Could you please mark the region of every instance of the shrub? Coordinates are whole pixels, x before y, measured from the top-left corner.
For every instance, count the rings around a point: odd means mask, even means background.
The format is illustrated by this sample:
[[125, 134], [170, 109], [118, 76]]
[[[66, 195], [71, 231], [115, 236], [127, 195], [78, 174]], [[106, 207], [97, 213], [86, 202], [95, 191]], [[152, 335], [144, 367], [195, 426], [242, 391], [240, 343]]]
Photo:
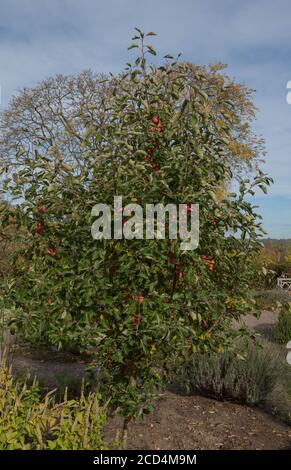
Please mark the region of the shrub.
[[283, 368], [282, 359], [267, 348], [261, 349], [250, 347], [249, 351], [244, 359], [233, 352], [227, 352], [219, 354], [195, 354], [187, 365], [183, 368], [180, 380], [188, 392], [198, 392], [210, 397], [220, 400], [231, 400], [250, 405], [255, 405], [263, 403], [275, 389], [283, 374]]
[[274, 333], [274, 337], [277, 342], [281, 344], [287, 344], [291, 339], [291, 303], [289, 302], [282, 305], [279, 314], [278, 321], [276, 324]]
[[105, 422], [105, 414], [98, 402], [98, 395], [92, 393], [85, 397], [82, 393], [79, 400], [68, 400], [65, 395], [63, 403], [57, 403], [54, 399], [54, 391], [41, 398], [38, 385], [34, 382], [30, 387], [13, 379], [10, 371], [3, 362], [0, 371], [0, 450], [7, 450], [19, 449], [24, 450], [32, 449], [37, 450], [70, 450], [107, 449], [101, 435], [102, 428]]
[[[229, 96], [229, 86], [245, 100], [250, 95], [226, 77], [219, 78], [215, 69], [206, 77], [203, 69], [196, 72], [191, 64], [183, 63], [167, 58], [160, 67], [146, 65], [147, 54], [157, 55], [152, 47], [144, 44], [147, 36], [138, 29], [131, 49], [139, 50], [139, 56], [124, 73], [108, 79], [108, 92], [97, 125], [89, 127], [80, 137], [85, 152], [74, 154], [74, 144], [69, 156], [53, 143], [50, 135], [32, 139], [33, 157], [20, 144], [11, 161], [12, 174], [5, 178], [4, 189], [16, 202], [14, 213], [16, 224], [26, 234], [23, 257], [19, 258], [14, 280], [5, 284], [5, 300], [8, 308], [15, 307], [18, 312], [14, 323], [19, 333], [27, 340], [56, 346], [61, 349], [78, 349], [92, 354], [97, 365], [102, 371], [103, 390], [127, 417], [141, 413], [151, 397], [169, 380], [175, 363], [180, 364], [194, 351], [217, 350], [226, 340], [232, 320], [253, 306], [248, 286], [251, 275], [250, 263], [260, 247], [257, 234], [261, 232], [260, 222], [248, 198], [257, 186], [265, 191], [271, 180], [259, 172], [252, 181], [240, 179], [237, 193], [226, 194], [225, 188], [232, 175], [231, 154], [241, 144], [236, 141], [236, 124], [242, 119], [241, 104]], [[101, 202], [112, 208], [114, 196], [123, 195], [123, 206], [136, 201], [144, 208], [147, 203], [200, 204], [200, 245], [198, 250], [181, 251], [180, 239], [141, 240], [137, 239], [93, 240], [91, 235], [92, 207]], [[134, 217], [124, 221], [124, 227], [135, 233]], [[5, 207], [1, 216], [4, 226], [9, 216], [9, 208]], [[63, 132], [72, 132], [70, 118]]]

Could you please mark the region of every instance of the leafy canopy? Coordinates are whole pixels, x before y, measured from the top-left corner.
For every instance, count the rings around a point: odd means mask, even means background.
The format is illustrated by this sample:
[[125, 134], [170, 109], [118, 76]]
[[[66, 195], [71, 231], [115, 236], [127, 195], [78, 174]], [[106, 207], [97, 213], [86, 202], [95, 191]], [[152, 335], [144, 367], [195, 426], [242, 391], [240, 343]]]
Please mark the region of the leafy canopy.
[[[98, 380], [103, 390], [127, 417], [141, 413], [157, 389], [170, 380], [176, 367], [196, 351], [222, 351], [234, 335], [230, 324], [252, 305], [248, 286], [252, 272], [249, 264], [259, 249], [260, 220], [248, 198], [257, 185], [264, 190], [271, 181], [260, 172], [253, 181], [240, 179], [238, 194], [225, 194], [221, 190], [233, 176], [232, 148], [242, 144], [236, 137], [245, 111], [243, 101], [249, 99], [248, 91], [224, 79], [216, 68], [198, 68], [167, 56], [161, 65], [148, 65], [147, 56], [157, 54], [142, 31], [137, 30], [131, 48], [139, 53], [133, 64], [128, 64], [124, 73], [106, 78], [97, 84], [96, 93], [104, 92], [97, 120], [90, 115], [73, 115], [53, 132], [49, 128], [36, 134], [22, 130], [16, 136], [11, 148], [10, 170], [4, 181], [4, 193], [14, 197], [13, 217], [19, 229], [16, 237], [22, 249], [22, 255], [17, 252], [13, 281], [5, 285], [5, 302], [17, 312], [14, 322], [15, 328], [26, 340], [89, 353], [98, 368]], [[115, 195], [122, 195], [124, 204], [137, 201], [143, 208], [148, 203], [200, 203], [200, 245], [197, 251], [180, 251], [180, 240], [93, 240], [91, 234], [91, 209], [98, 202], [106, 203], [111, 207]], [[9, 206], [4, 206], [1, 221], [5, 225], [11, 216]], [[37, 88], [21, 96], [27, 100], [27, 94], [43, 93]], [[70, 150], [67, 138], [68, 132], [75, 143]], [[40, 109], [52, 112], [47, 103]], [[253, 109], [249, 101], [249, 113]]]

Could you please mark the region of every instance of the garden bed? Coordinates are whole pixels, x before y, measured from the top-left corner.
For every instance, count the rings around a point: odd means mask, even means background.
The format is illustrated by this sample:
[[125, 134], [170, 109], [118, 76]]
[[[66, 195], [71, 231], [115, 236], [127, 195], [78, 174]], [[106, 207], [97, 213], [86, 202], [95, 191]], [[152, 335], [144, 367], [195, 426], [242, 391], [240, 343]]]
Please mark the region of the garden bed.
[[[196, 395], [187, 396], [167, 391], [160, 395], [160, 399], [154, 403], [155, 411], [146, 417], [144, 422], [133, 421], [129, 424], [127, 445], [127, 449], [175, 449], [179, 450], [194, 449], [291, 449], [291, 428], [281, 423], [259, 409], [224, 401], [219, 401]], [[75, 395], [80, 388], [86, 365], [86, 361], [73, 355], [33, 350], [25, 350], [14, 355], [13, 362], [16, 375], [29, 373], [32, 378], [35, 374], [45, 389], [59, 388], [63, 389], [65, 385], [69, 385], [69, 390]], [[109, 419], [104, 431], [104, 438], [109, 445], [121, 436], [123, 422], [122, 417], [112, 415]]]
[[[291, 428], [276, 421], [267, 414], [257, 409], [228, 402], [221, 402], [199, 396], [181, 396], [168, 391], [160, 395], [160, 399], [156, 404], [156, 408], [153, 414], [147, 416], [144, 422], [134, 422], [129, 424], [127, 449], [180, 450], [192, 449], [199, 450], [266, 449], [291, 449]], [[118, 429], [122, 428], [122, 419], [116, 416], [111, 418], [106, 426], [104, 435], [107, 442], [114, 441]]]

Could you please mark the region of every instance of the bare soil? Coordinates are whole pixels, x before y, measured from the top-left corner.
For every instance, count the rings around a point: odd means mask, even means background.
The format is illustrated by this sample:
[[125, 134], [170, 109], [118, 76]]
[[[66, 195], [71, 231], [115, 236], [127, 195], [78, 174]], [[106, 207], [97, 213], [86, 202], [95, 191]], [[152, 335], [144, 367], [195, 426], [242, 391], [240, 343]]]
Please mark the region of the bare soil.
[[[220, 402], [200, 396], [181, 396], [168, 391], [160, 395], [160, 400], [155, 404], [156, 408], [154, 412], [146, 417], [144, 422], [133, 422], [128, 425], [127, 448], [134, 450], [245, 450], [283, 449], [291, 451], [291, 428], [276, 421], [267, 414], [258, 409], [254, 409], [244, 406], [228, 402]], [[116, 438], [120, 438], [123, 421], [121, 417], [113, 416], [109, 420], [104, 432], [107, 442], [113, 442]]]

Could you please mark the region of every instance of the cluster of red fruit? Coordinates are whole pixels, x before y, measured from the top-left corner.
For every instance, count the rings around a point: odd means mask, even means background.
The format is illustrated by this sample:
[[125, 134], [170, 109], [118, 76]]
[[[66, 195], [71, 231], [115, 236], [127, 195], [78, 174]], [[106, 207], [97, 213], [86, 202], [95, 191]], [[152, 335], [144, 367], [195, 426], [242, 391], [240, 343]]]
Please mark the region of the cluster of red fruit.
[[43, 224], [42, 224], [39, 222], [37, 222], [35, 226], [35, 228], [36, 234], [42, 236], [44, 232], [44, 228]]
[[55, 245], [50, 246], [52, 247], [47, 248], [47, 250], [46, 251], [48, 255], [52, 257], [57, 257], [55, 256], [59, 253], [59, 249], [55, 247]]
[[[36, 222], [35, 227], [36, 234], [42, 236], [44, 233], [44, 226], [40, 221]], [[42, 215], [45, 213], [45, 208], [42, 206], [38, 208], [38, 212], [41, 216]]]
[[[41, 236], [43, 235], [45, 230], [45, 226], [42, 222], [38, 221], [37, 221], [35, 225], [35, 231], [37, 235]], [[46, 251], [47, 254], [52, 257], [56, 257], [57, 253], [58, 255], [59, 250], [55, 245], [51, 245], [53, 246], [47, 248]], [[38, 212], [40, 215], [44, 215], [46, 211], [45, 207], [42, 206], [38, 208]]]
[[[144, 302], [145, 298], [146, 297], [140, 296], [134, 296], [128, 293], [128, 291], [127, 290], [124, 294], [124, 297], [127, 299], [133, 298], [136, 302], [140, 303]], [[132, 317], [132, 323], [135, 325], [139, 325], [140, 321], [140, 315], [137, 314]]]
[[[158, 172], [160, 169], [160, 165], [156, 162], [154, 161], [152, 157], [156, 149], [159, 148], [159, 143], [158, 139], [154, 139], [153, 144], [155, 145], [150, 147], [147, 150], [147, 155], [145, 159], [145, 161], [150, 163], [152, 167], [152, 170], [154, 174]], [[162, 131], [161, 121], [157, 115], [153, 115], [151, 119], [151, 121], [155, 126], [156, 127], [151, 126], [147, 127], [149, 132], [155, 131], [159, 133]]]
[[207, 256], [205, 255], [201, 257], [203, 262], [205, 263], [208, 268], [208, 270], [212, 272], [215, 268], [215, 261]]
[[162, 130], [161, 122], [158, 116], [157, 115], [153, 115], [151, 120], [152, 122], [156, 127], [154, 128], [150, 127], [151, 131], [152, 130], [154, 129], [156, 132], [160, 133]]
[[132, 319], [132, 323], [135, 325], [139, 325], [140, 321], [140, 316], [138, 315], [134, 315], [134, 317]]

